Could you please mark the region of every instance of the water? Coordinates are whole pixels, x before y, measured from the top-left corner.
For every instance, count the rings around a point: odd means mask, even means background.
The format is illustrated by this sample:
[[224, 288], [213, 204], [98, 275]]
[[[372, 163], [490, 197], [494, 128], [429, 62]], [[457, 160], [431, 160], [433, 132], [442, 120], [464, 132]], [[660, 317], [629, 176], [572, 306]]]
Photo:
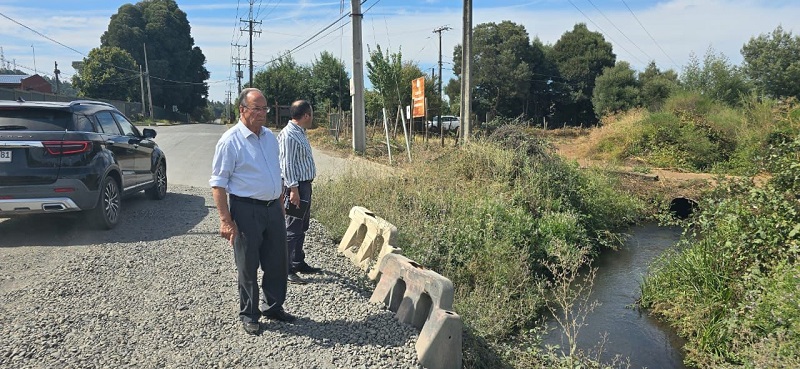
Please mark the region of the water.
[[[607, 333], [607, 341], [604, 347], [605, 351], [601, 356], [601, 361], [608, 362], [616, 355], [628, 357], [632, 368], [667, 369], [683, 369], [687, 368], [682, 362], [683, 356], [680, 350], [684, 342], [670, 327], [649, 316], [646, 311], [640, 311], [630, 307], [640, 295], [640, 284], [649, 264], [665, 250], [674, 245], [680, 237], [680, 228], [659, 227], [653, 223], [632, 228], [629, 232], [631, 236], [620, 250], [604, 252], [593, 264], [598, 268], [590, 301], [596, 300], [601, 303], [586, 319], [586, 324], [581, 330], [578, 337], [578, 347], [584, 351], [595, 350], [602, 334]], [[545, 339], [545, 344], [568, 346], [559, 329], [553, 329]], [[550, 322], [550, 328], [558, 327], [554, 322]]]

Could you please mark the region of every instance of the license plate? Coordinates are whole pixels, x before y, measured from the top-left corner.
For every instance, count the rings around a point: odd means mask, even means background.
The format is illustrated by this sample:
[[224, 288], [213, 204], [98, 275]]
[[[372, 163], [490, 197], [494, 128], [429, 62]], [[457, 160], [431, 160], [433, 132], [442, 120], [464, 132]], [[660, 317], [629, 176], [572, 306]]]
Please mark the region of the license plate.
[[9, 162], [11, 162], [12, 158], [12, 151], [8, 150], [4, 150], [6, 151], [0, 151], [0, 163]]

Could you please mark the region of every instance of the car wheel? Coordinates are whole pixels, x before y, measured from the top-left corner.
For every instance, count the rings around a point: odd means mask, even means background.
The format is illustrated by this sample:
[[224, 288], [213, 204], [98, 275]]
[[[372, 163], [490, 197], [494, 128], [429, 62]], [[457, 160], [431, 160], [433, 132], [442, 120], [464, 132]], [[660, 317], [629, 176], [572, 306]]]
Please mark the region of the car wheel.
[[167, 191], [167, 177], [166, 170], [162, 162], [159, 163], [154, 174], [154, 178], [155, 182], [153, 186], [145, 191], [146, 193], [151, 199], [158, 200], [165, 198]]
[[90, 211], [90, 216], [94, 224], [101, 229], [111, 229], [115, 227], [119, 221], [121, 206], [121, 194], [119, 189], [119, 185], [114, 178], [108, 176], [103, 179], [100, 191], [99, 199], [96, 207]]

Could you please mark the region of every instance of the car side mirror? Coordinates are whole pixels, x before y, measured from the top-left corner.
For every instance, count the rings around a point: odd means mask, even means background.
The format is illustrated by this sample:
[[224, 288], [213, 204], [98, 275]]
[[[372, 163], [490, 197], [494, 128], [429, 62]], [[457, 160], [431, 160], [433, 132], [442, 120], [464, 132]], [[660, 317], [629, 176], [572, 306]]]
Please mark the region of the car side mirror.
[[155, 138], [157, 133], [154, 129], [148, 128], [144, 128], [143, 131], [143, 137], [147, 139], [151, 139]]

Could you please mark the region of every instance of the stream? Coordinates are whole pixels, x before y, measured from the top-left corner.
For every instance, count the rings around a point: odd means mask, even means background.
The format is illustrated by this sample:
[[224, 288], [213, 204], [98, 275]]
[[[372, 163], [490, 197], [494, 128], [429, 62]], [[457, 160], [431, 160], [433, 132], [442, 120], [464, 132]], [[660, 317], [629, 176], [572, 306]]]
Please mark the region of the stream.
[[[630, 307], [640, 295], [640, 284], [650, 263], [659, 255], [678, 241], [681, 234], [680, 228], [660, 227], [655, 224], [646, 224], [633, 227], [628, 232], [630, 236], [618, 251], [606, 251], [597, 258], [592, 265], [598, 268], [590, 301], [596, 300], [600, 303], [586, 319], [585, 325], [578, 334], [578, 347], [585, 352], [595, 351], [603, 333], [608, 335], [600, 360], [609, 364], [616, 354], [630, 359], [631, 368], [668, 369], [685, 369], [681, 348], [684, 342], [669, 326], [648, 315], [646, 311], [640, 311]], [[558, 345], [566, 349], [568, 345], [556, 323], [552, 321], [547, 324], [552, 330], [545, 336], [544, 344]]]

